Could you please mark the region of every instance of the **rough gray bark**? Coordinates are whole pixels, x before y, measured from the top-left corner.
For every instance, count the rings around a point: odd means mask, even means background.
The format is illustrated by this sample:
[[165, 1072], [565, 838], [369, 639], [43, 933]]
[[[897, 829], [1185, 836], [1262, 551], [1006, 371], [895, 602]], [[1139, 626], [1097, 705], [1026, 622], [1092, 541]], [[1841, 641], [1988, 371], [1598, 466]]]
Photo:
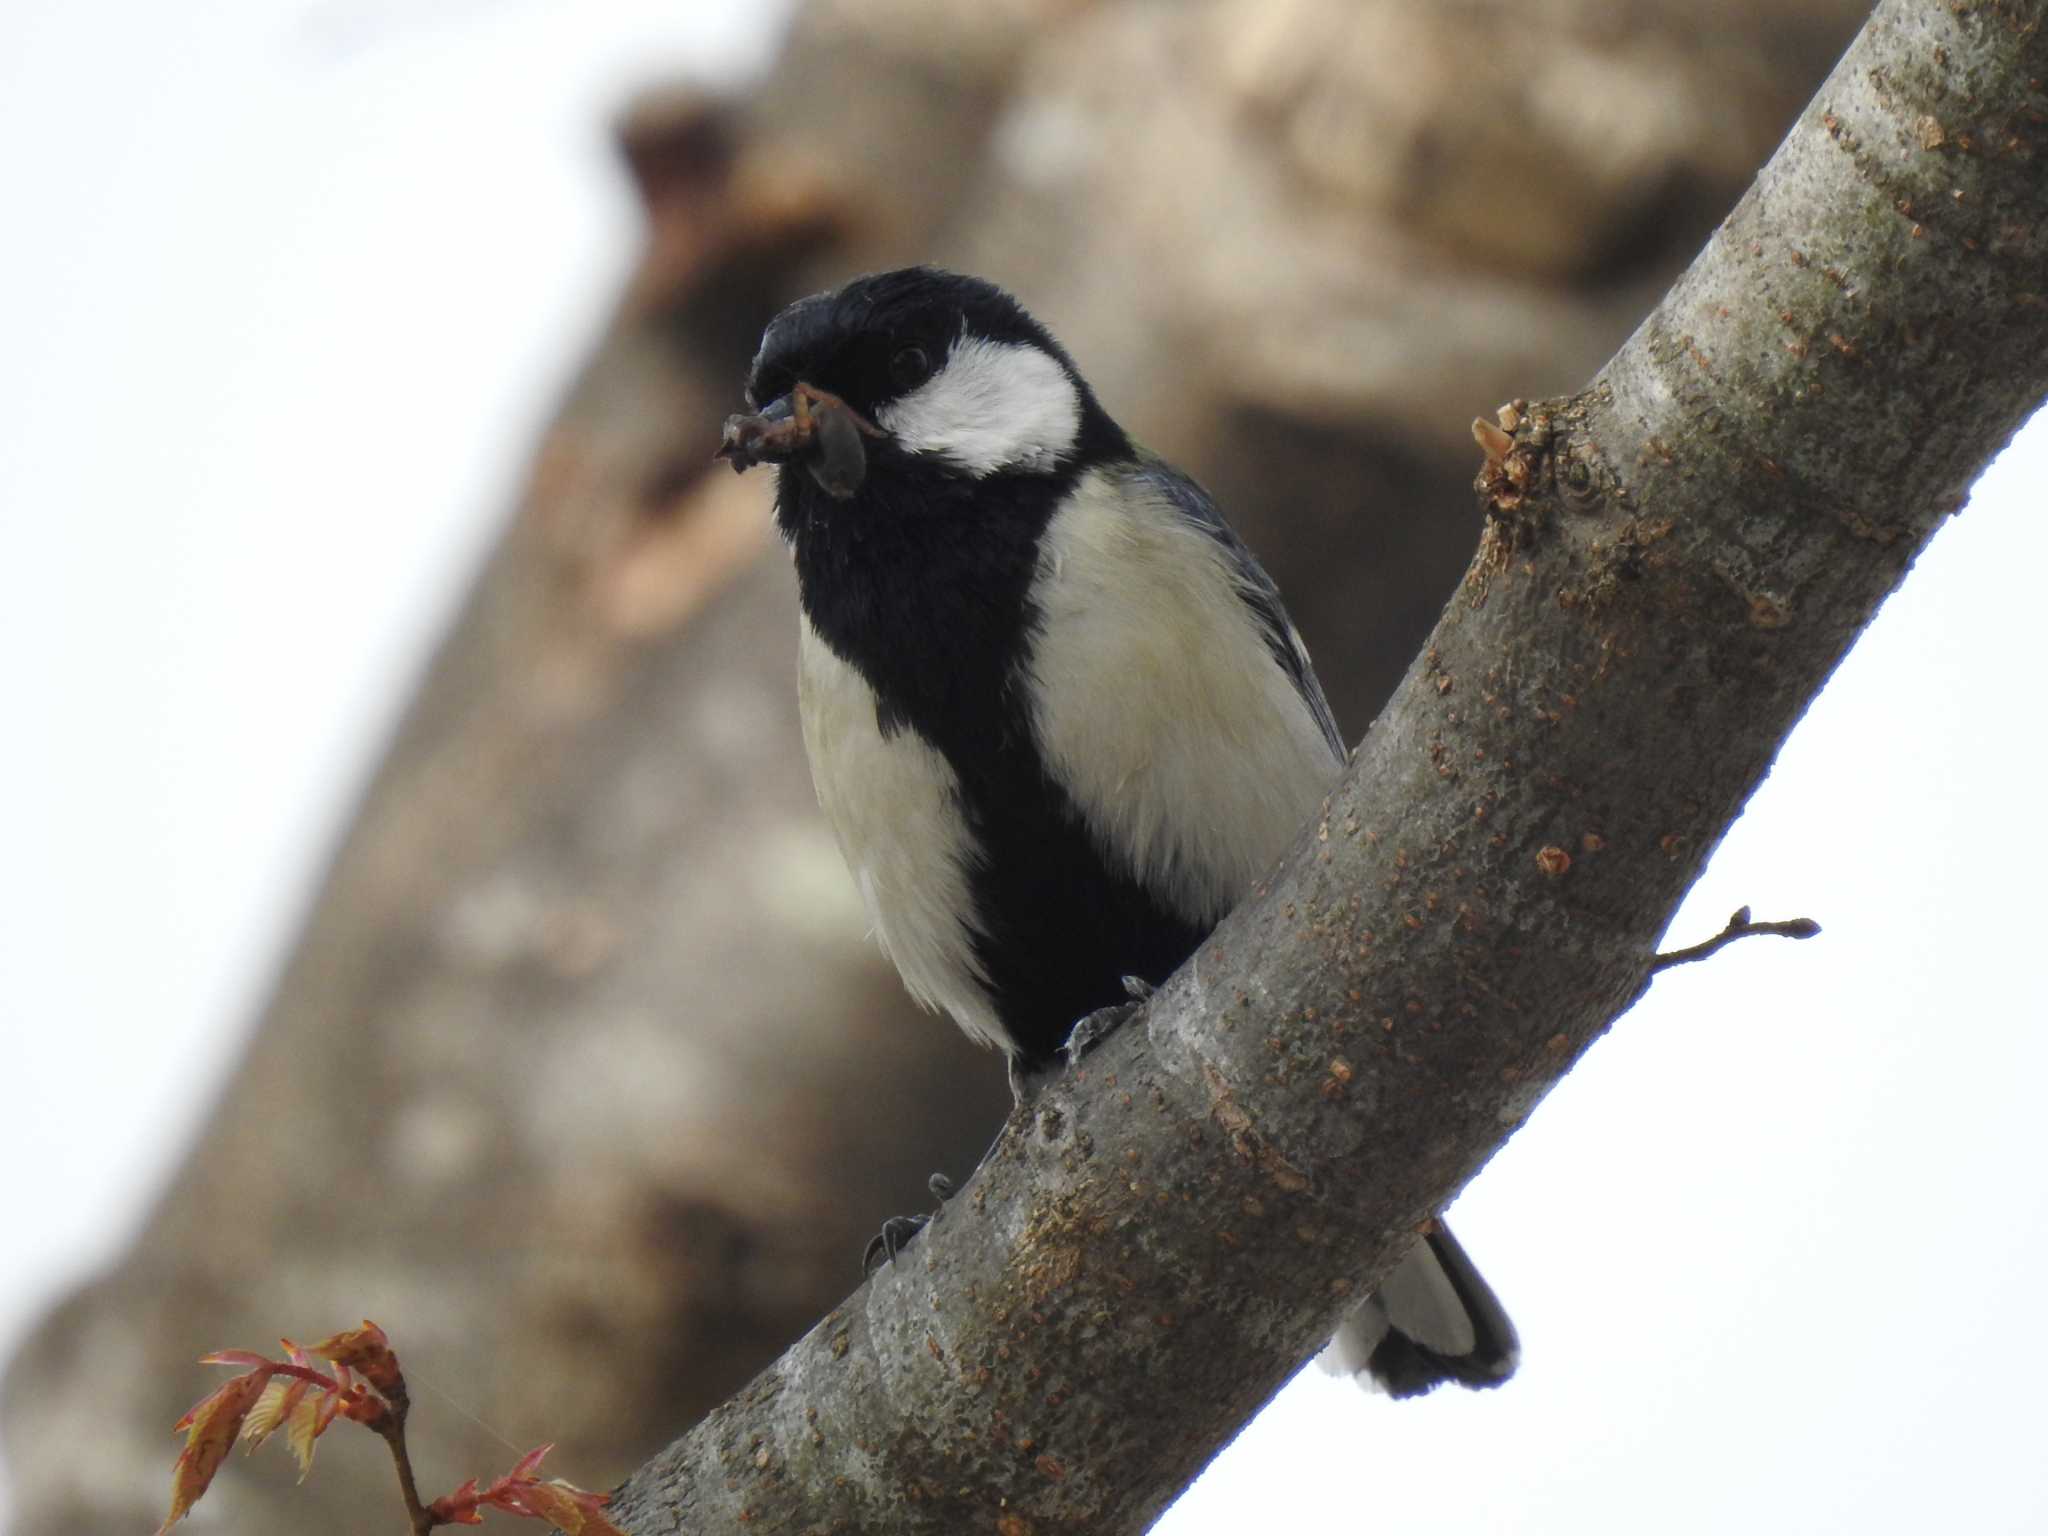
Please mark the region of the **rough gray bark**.
[[[611, 1482], [750, 1376], [839, 1297], [875, 1219], [922, 1202], [925, 1172], [968, 1167], [1008, 1102], [998, 1065], [910, 1007], [869, 945], [804, 779], [792, 698], [793, 603], [756, 486], [710, 470], [709, 451], [763, 321], [786, 299], [864, 267], [939, 258], [1014, 286], [1055, 325], [1135, 430], [1206, 478], [1279, 576], [1354, 734], [1411, 657], [1473, 544], [1467, 418], [1478, 403], [1572, 386], [1606, 358], [1747, 179], [1861, 16], [1860, 0], [1738, 0], [1701, 19], [1692, 0], [1495, 0], [1421, 9], [1404, 0], [1006, 0], [830, 0], [807, 7], [773, 76], [748, 101], [650, 101], [621, 130], [649, 212], [645, 261], [535, 454], [532, 477], [340, 847], [241, 1068], [129, 1256], [57, 1310], [8, 1369], [3, 1413], [20, 1529], [132, 1533], [162, 1516], [175, 1417], [206, 1384], [197, 1353], [378, 1317], [415, 1371], [510, 1438], [561, 1442], [551, 1467], [594, 1486]], [[387, 1489], [374, 1447], [332, 1442], [303, 1488], [282, 1456], [238, 1461], [202, 1513], [234, 1530], [358, 1531]], [[506, 1449], [428, 1391], [414, 1426], [424, 1477], [441, 1484], [504, 1465]]]
[[1087, 1067], [1011, 1124], [996, 1154], [945, 1219], [738, 1396], [631, 1479], [617, 1508], [635, 1530], [1138, 1532], [1321, 1340], [1358, 1285], [1378, 1276], [1642, 988], [1658, 934], [1811, 698], [1982, 467], [2048, 392], [2048, 4], [1887, 0], [1702, 257], [1583, 395], [1519, 411], [1513, 443], [1482, 476], [1492, 518], [1465, 582], [1318, 820], [1279, 872]]

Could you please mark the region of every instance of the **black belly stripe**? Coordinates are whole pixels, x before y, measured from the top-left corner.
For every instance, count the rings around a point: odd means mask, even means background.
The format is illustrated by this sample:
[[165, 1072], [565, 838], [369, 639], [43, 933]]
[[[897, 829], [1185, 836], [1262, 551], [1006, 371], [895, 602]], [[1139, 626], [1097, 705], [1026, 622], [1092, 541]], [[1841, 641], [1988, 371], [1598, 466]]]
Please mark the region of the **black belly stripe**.
[[1207, 928], [1174, 914], [1106, 860], [1069, 799], [1047, 773], [1025, 714], [1026, 692], [1014, 674], [1035, 618], [1028, 597], [1042, 533], [1075, 476], [994, 476], [962, 487], [958, 505], [935, 502], [924, 483], [893, 505], [887, 449], [877, 455], [858, 510], [825, 505], [806, 475], [783, 473], [777, 514], [793, 544], [804, 610], [820, 637], [863, 676], [877, 695], [877, 726], [886, 735], [912, 728], [946, 757], [958, 780], [962, 806], [980, 855], [970, 872], [975, 952], [986, 973], [995, 1013], [1026, 1066], [1051, 1061], [1078, 1017], [1124, 1000], [1125, 974], [1160, 983], [1206, 936]]
[[1197, 947], [1208, 931], [1167, 910], [1130, 877], [1112, 870], [1069, 801], [1044, 775], [1035, 747], [1017, 751], [1008, 772], [974, 781], [962, 772], [962, 796], [984, 860], [970, 877], [980, 921], [975, 948], [990, 980], [996, 1011], [1026, 1067], [1043, 1065], [1054, 1057], [1074, 1022], [1089, 1011], [1126, 1000], [1121, 978], [1132, 974], [1158, 985]]

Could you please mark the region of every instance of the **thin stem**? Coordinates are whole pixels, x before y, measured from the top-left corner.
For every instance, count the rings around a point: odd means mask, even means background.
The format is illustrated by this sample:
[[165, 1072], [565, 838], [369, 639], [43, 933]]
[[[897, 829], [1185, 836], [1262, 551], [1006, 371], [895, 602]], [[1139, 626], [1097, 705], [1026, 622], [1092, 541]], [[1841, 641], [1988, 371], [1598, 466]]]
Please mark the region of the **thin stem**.
[[1800, 940], [1812, 938], [1822, 931], [1818, 922], [1808, 918], [1759, 923], [1751, 921], [1750, 908], [1745, 905], [1732, 914], [1722, 932], [1707, 941], [1686, 948], [1654, 955], [1646, 971], [1646, 978], [1674, 966], [1706, 959], [1737, 940], [1758, 935], [1773, 935]]
[[402, 1386], [385, 1395], [391, 1411], [373, 1427], [386, 1442], [392, 1455], [413, 1536], [426, 1536], [440, 1523], [420, 1499], [405, 1437], [405, 1423], [409, 1408], [409, 1401]]

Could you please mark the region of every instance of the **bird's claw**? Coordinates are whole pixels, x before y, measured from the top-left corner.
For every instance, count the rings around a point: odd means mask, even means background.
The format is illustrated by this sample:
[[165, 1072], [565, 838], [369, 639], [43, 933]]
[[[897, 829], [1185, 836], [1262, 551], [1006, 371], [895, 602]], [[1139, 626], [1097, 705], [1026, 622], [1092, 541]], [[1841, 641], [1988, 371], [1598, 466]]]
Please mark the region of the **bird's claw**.
[[942, 1172], [935, 1172], [927, 1179], [927, 1187], [941, 1207], [928, 1215], [921, 1214], [888, 1218], [864, 1249], [862, 1263], [863, 1279], [872, 1274], [878, 1262], [894, 1263], [900, 1253], [918, 1233], [943, 1214], [944, 1204], [952, 1198], [958, 1189], [953, 1180]]
[[893, 1217], [886, 1220], [877, 1234], [868, 1243], [863, 1253], [862, 1274], [864, 1279], [873, 1274], [878, 1262], [893, 1264], [910, 1241], [929, 1224], [934, 1217], [920, 1214]]
[[1082, 1058], [1098, 1046], [1133, 1016], [1155, 990], [1151, 983], [1136, 975], [1126, 975], [1120, 981], [1130, 1001], [1094, 1010], [1076, 1022], [1061, 1050], [1068, 1072], [1075, 1070]]

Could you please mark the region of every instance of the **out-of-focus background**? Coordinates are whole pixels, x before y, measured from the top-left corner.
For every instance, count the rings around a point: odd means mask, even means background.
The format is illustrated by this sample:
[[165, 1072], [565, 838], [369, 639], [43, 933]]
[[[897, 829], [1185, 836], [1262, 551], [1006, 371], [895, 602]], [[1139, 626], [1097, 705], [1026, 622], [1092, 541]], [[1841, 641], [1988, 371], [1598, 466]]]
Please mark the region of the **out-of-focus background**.
[[[560, 1473], [604, 1487], [726, 1393], [853, 1284], [861, 1240], [938, 1166], [965, 1172], [1007, 1104], [999, 1065], [909, 1009], [871, 950], [809, 791], [794, 732], [790, 582], [766, 533], [764, 477], [710, 476], [707, 457], [759, 325], [786, 298], [873, 266], [933, 258], [1007, 281], [1062, 335], [1125, 424], [1205, 476], [1280, 577], [1355, 740], [1443, 601], [1475, 539], [1470, 416], [1584, 382], [1738, 194], [1862, 17], [1850, 0], [1529, 0], [1418, 8], [1388, 0], [948, 0], [218, 1], [201, 7], [17, 0], [0, 15], [0, 627], [1, 1033], [11, 1094], [0, 1128], [0, 1440], [10, 1531], [133, 1533], [161, 1518], [179, 1411], [210, 1385], [198, 1353], [379, 1319], [419, 1382], [422, 1478], [439, 1489], [553, 1439]], [[1393, 1405], [1307, 1372], [1168, 1514], [1163, 1531], [2041, 1530], [2048, 1514], [2035, 1387], [2048, 1362], [2036, 1316], [2048, 1236], [2038, 1131], [2048, 997], [2040, 965], [2036, 574], [2048, 561], [2048, 440], [2018, 439], [1828, 688], [1677, 923], [1672, 943], [1705, 937], [1739, 904], [1823, 921], [1814, 944], [1757, 941], [1663, 978], [1461, 1199], [1457, 1224], [1522, 1326], [1527, 1364], [1509, 1389]], [[381, 1529], [382, 1448], [342, 1432], [301, 1489], [279, 1451], [233, 1465], [194, 1517], [195, 1530]]]

